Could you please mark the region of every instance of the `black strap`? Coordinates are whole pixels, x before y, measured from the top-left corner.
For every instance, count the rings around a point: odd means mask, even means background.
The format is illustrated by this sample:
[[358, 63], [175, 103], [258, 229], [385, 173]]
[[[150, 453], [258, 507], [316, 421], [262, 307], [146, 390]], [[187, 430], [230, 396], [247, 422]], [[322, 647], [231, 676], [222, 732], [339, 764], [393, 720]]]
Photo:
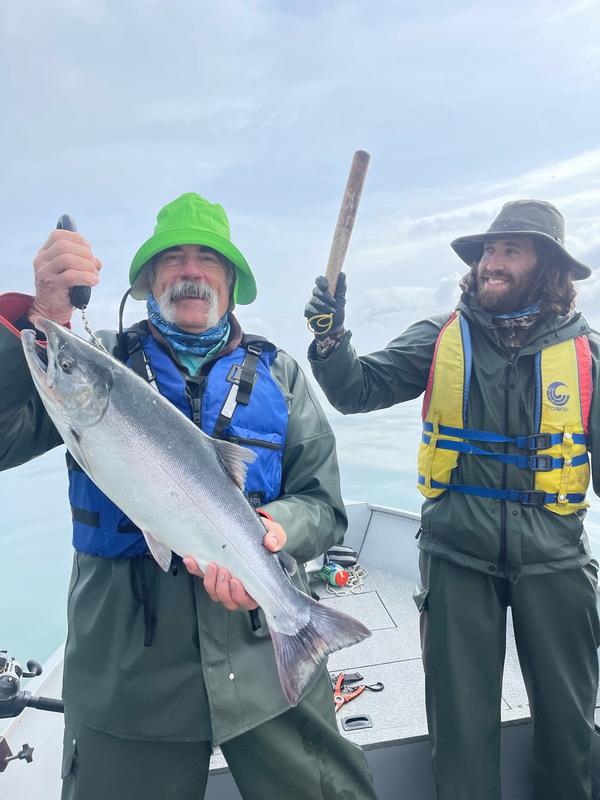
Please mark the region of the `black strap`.
[[92, 527], [100, 528], [100, 517], [98, 512], [94, 512], [76, 507], [71, 505], [71, 512], [73, 521], [82, 524]]
[[129, 354], [129, 365], [132, 370], [150, 384], [153, 388], [157, 389], [156, 377], [153, 371], [149, 361], [141, 345], [139, 347]]
[[248, 405], [256, 378], [258, 364], [263, 350], [263, 343], [259, 341], [251, 341], [244, 344], [246, 352], [238, 377], [234, 374], [229, 378], [232, 384], [221, 409], [212, 433], [213, 438], [222, 438], [225, 429], [231, 420], [238, 404]]
[[[100, 528], [100, 516], [99, 512], [92, 511], [71, 505], [71, 513], [73, 522], [83, 524], [91, 527]], [[122, 534], [137, 534], [141, 535], [141, 530], [127, 517], [123, 515], [117, 524], [117, 533]]]
[[192, 409], [192, 415], [194, 423], [201, 429], [201, 392], [203, 387], [202, 384], [195, 381], [186, 381], [185, 390]]
[[150, 560], [146, 556], [142, 555], [130, 559], [131, 571], [132, 587], [134, 595], [142, 607], [144, 620], [144, 647], [151, 647], [153, 642], [157, 621], [152, 601], [152, 587], [149, 582], [145, 567], [146, 562]]
[[259, 342], [253, 342], [247, 344], [246, 354], [240, 376], [236, 402], [243, 405], [248, 405], [254, 384], [259, 360], [262, 353], [262, 344]]
[[118, 352], [114, 355], [124, 363], [127, 363], [128, 358], [132, 353], [141, 348], [141, 341], [149, 335], [149, 329], [147, 321], [141, 321], [122, 331], [117, 334], [118, 348]]
[[157, 389], [156, 377], [142, 347], [141, 342], [142, 337], [148, 334], [147, 323], [141, 322], [123, 332], [118, 335], [119, 349], [120, 357], [124, 364], [129, 362], [130, 368], [140, 377]]
[[260, 630], [262, 626], [261, 621], [259, 615], [258, 609], [251, 609], [249, 613], [251, 625], [254, 632]]

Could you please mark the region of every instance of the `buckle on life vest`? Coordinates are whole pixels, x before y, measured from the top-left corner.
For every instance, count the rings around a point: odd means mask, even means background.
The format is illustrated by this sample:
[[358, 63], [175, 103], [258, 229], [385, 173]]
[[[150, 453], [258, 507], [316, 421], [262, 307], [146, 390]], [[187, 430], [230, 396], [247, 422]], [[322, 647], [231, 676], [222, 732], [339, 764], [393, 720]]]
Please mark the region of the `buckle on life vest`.
[[551, 435], [547, 433], [543, 433], [541, 434], [537, 434], [526, 437], [527, 442], [526, 447], [531, 450], [539, 450], [548, 449], [552, 444], [551, 439]]
[[529, 457], [529, 468], [533, 471], [538, 471], [545, 472], [552, 471], [553, 467], [553, 458], [549, 455], [533, 455]]
[[531, 490], [529, 491], [523, 491], [522, 495], [521, 504], [531, 506], [542, 506], [546, 504], [546, 492], [539, 490]]

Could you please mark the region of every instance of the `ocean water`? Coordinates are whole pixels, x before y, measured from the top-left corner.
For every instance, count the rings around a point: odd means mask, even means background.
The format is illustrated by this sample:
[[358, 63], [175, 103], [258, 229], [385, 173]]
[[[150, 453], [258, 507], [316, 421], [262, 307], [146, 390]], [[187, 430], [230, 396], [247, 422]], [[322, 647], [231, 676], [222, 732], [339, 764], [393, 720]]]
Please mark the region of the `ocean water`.
[[67, 499], [67, 482], [63, 446], [20, 467], [0, 473], [0, 506], [2, 510], [0, 526], [0, 650], [5, 649], [23, 665], [30, 657], [43, 662], [64, 639], [66, 632], [66, 600], [72, 555], [69, 532], [70, 514]]
[[[0, 650], [5, 649], [23, 664], [31, 657], [43, 662], [64, 639], [66, 632], [66, 600], [72, 555], [64, 450], [62, 446], [20, 467], [0, 473], [0, 506], [2, 510], [0, 526]], [[385, 412], [351, 418], [334, 415], [330, 418], [337, 436], [343, 494], [345, 498], [418, 511], [420, 506], [420, 496], [414, 485], [414, 460], [419, 418], [411, 404]], [[600, 554], [600, 501], [592, 495], [586, 526], [595, 553]]]

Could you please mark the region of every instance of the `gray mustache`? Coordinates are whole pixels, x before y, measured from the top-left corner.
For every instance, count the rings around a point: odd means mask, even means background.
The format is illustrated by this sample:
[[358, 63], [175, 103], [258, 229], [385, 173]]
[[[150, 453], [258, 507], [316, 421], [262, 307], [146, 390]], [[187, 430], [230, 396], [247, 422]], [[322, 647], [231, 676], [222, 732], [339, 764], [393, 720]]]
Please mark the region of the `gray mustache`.
[[169, 301], [174, 302], [188, 298], [204, 300], [213, 303], [216, 297], [216, 292], [206, 281], [198, 280], [186, 279], [176, 283], [170, 288], [169, 295]]

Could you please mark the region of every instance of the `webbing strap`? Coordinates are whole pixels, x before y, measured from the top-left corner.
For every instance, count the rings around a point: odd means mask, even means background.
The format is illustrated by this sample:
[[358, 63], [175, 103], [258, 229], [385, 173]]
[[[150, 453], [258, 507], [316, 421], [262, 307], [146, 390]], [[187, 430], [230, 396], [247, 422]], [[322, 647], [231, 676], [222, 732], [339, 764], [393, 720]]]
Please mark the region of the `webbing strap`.
[[[580, 457], [573, 457], [572, 453], [574, 445], [574, 436], [569, 427], [565, 427], [563, 443], [561, 450], [565, 466], [561, 473], [560, 480], [560, 484], [558, 488], [559, 503], [566, 504], [565, 498], [571, 477], [572, 468], [577, 465], [576, 462]], [[584, 454], [587, 456], [587, 452]]]
[[255, 381], [258, 364], [262, 351], [262, 346], [260, 342], [250, 342], [246, 348], [246, 352], [240, 373], [239, 378], [232, 378], [233, 382], [224, 402], [212, 433], [212, 438], [221, 438], [224, 430], [230, 422], [238, 404], [248, 405]]
[[124, 333], [119, 335], [119, 349], [122, 361], [126, 364], [140, 377], [149, 383], [154, 389], [158, 390], [156, 377], [142, 346], [140, 332], [135, 329], [129, 329]]
[[[547, 493], [537, 490], [496, 489], [492, 488], [457, 484], [448, 484], [431, 480], [431, 487], [471, 495], [520, 503], [524, 505], [540, 506], [557, 503], [559, 499], [558, 493]], [[560, 502], [575, 504], [584, 502], [586, 494], [574, 494], [560, 495]], [[425, 478], [419, 474], [418, 480], [419, 484], [425, 485]]]
[[[438, 438], [436, 442], [436, 448], [485, 457], [506, 464], [522, 469], [528, 469], [534, 471], [550, 471], [556, 469], [563, 469], [565, 465], [565, 458], [561, 457], [557, 458], [546, 455], [519, 455], [491, 452], [467, 443], [450, 440], [442, 440]], [[587, 452], [569, 459], [568, 467], [576, 467], [588, 462]], [[421, 436], [423, 443], [429, 445], [431, 437], [425, 433]]]
[[247, 345], [246, 354], [242, 367], [241, 374], [239, 380], [239, 387], [237, 395], [237, 403], [244, 405], [248, 405], [254, 384], [259, 359], [262, 353], [262, 344], [259, 342], [252, 342]]
[[71, 511], [73, 522], [74, 522], [97, 528], [100, 527], [100, 516], [98, 512], [94, 512], [79, 508], [71, 505]]
[[464, 425], [466, 425], [471, 383], [472, 369], [472, 344], [469, 324], [465, 316], [460, 312], [458, 316], [461, 334], [463, 348], [464, 368], [464, 386], [463, 397], [462, 420]]
[[155, 373], [154, 373], [143, 349], [141, 345], [129, 354], [129, 366], [136, 374], [148, 382], [154, 389], [158, 390]]
[[[517, 448], [533, 450], [546, 449], [552, 446], [563, 442], [563, 433], [541, 433], [524, 436], [510, 437], [495, 433], [467, 428], [463, 429], [443, 425], [439, 425], [439, 433], [445, 435], [473, 441], [496, 443], [506, 443], [515, 445]], [[571, 440], [576, 444], [587, 444], [587, 439], [584, 433], [574, 433]], [[431, 422], [424, 421], [423, 426], [424, 432], [433, 432], [433, 426]]]

